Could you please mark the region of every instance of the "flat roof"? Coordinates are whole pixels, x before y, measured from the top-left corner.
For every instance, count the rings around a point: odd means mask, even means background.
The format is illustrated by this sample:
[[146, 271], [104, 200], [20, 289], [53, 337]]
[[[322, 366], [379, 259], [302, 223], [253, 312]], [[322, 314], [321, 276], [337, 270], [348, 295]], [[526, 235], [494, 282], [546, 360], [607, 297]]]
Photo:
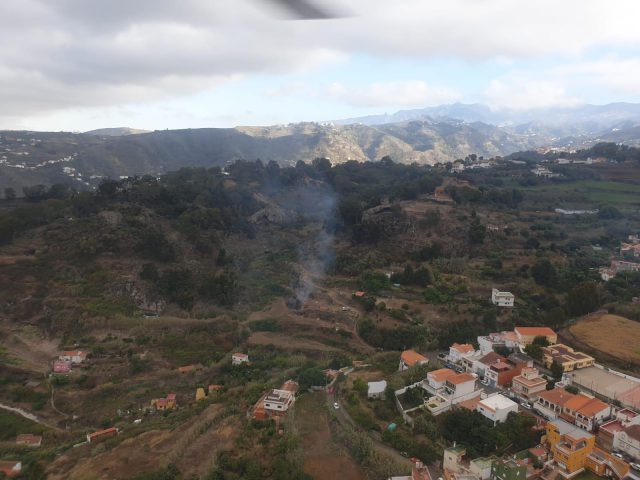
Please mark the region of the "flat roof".
[[510, 408], [518, 405], [514, 401], [500, 394], [496, 394], [486, 398], [480, 401], [479, 403], [488, 407], [494, 410], [500, 410]]

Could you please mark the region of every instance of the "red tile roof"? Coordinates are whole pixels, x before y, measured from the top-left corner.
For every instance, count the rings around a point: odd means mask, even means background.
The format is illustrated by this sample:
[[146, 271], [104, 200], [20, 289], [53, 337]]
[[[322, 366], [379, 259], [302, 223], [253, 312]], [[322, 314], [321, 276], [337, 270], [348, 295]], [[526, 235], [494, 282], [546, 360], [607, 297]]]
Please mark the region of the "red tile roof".
[[460, 373], [455, 375], [448, 378], [447, 377], [447, 382], [451, 383], [455, 385], [475, 380], [475, 378], [472, 374], [468, 373]]
[[546, 336], [557, 337], [556, 333], [548, 327], [515, 327], [514, 331], [518, 334], [526, 336]]
[[462, 344], [454, 343], [451, 348], [455, 350], [460, 353], [471, 353], [475, 351], [473, 345], [469, 344]]
[[456, 371], [446, 368], [435, 370], [428, 373], [428, 377], [432, 378], [437, 383], [443, 382], [452, 376], [456, 375]]
[[574, 397], [574, 395], [561, 388], [555, 388], [552, 390], [539, 393], [539, 398], [544, 399], [553, 404], [563, 407], [568, 401]]
[[407, 350], [402, 352], [401, 356], [401, 360], [408, 366], [413, 366], [417, 364], [427, 362], [428, 360], [427, 358], [413, 350]]

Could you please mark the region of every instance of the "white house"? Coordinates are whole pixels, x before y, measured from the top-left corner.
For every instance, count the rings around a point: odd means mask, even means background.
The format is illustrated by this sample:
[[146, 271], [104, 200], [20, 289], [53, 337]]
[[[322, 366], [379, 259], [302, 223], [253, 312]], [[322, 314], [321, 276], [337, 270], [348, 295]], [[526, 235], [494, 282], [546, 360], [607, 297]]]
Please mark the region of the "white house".
[[475, 352], [475, 348], [470, 344], [462, 344], [454, 343], [449, 350], [449, 360], [453, 363], [458, 363], [463, 357], [467, 357], [472, 356]]
[[446, 394], [450, 396], [451, 400], [454, 400], [460, 398], [468, 398], [469, 395], [475, 393], [475, 386], [476, 376], [469, 373], [460, 373], [448, 377], [445, 381], [444, 390]]
[[380, 399], [384, 398], [385, 392], [388, 383], [384, 380], [380, 381], [374, 382], [368, 382], [368, 387], [367, 398], [372, 399]]
[[264, 399], [263, 403], [265, 410], [270, 410], [274, 412], [286, 412], [295, 401], [295, 393], [287, 390], [273, 389]]
[[510, 292], [504, 292], [494, 288], [492, 290], [492, 295], [491, 299], [493, 304], [502, 307], [514, 307], [515, 296]]
[[73, 351], [66, 351], [62, 352], [59, 356], [59, 361], [70, 362], [76, 364], [82, 363], [87, 357], [87, 352], [79, 350]]
[[518, 404], [506, 397], [500, 394], [496, 394], [479, 401], [477, 405], [476, 410], [493, 422], [494, 426], [497, 423], [506, 421], [508, 414], [511, 412], [517, 413], [518, 409]]
[[427, 383], [434, 391], [438, 391], [440, 389], [444, 387], [445, 383], [448, 378], [456, 375], [456, 371], [446, 368], [435, 370], [427, 373]]
[[240, 365], [244, 363], [248, 363], [249, 361], [249, 357], [247, 354], [241, 353], [234, 353], [232, 356], [232, 365], [236, 366]]

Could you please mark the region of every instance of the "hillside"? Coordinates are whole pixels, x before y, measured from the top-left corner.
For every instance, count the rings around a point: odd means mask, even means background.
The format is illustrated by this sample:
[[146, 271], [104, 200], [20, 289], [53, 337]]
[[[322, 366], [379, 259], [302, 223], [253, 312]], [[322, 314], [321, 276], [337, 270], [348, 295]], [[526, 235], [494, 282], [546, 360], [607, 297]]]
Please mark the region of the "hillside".
[[401, 163], [433, 164], [437, 162], [449, 162], [473, 153], [488, 156], [499, 155], [536, 147], [544, 143], [542, 139], [525, 135], [512, 134], [489, 125], [478, 123], [414, 121], [377, 127], [358, 125], [337, 126], [309, 123], [268, 127], [241, 127], [230, 129], [205, 129], [162, 131], [132, 135], [123, 135], [21, 132], [0, 132], [0, 190], [11, 186], [19, 192], [23, 186], [41, 183], [47, 185], [59, 182], [66, 182], [77, 188], [95, 187], [103, 177], [117, 178], [135, 175], [157, 175], [186, 166], [203, 167], [222, 166], [239, 159], [253, 160], [260, 158], [265, 164], [272, 160], [282, 165], [292, 165], [300, 160], [308, 162], [317, 157], [326, 157], [336, 164], [350, 160], [375, 161], [388, 156]]

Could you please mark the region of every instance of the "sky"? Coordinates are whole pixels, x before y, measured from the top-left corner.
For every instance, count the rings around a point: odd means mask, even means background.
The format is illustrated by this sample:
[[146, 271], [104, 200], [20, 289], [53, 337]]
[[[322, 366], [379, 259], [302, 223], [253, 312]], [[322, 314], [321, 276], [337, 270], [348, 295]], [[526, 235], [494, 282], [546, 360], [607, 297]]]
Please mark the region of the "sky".
[[264, 125], [304, 121], [325, 121], [456, 102], [488, 104], [493, 109], [523, 110], [616, 102], [640, 102], [640, 1], [631, 0], [306, 0], [338, 14], [336, 19], [300, 20], [271, 0], [1, 0], [0, 5], [0, 129], [61, 130], [75, 131], [124, 126], [153, 130], [162, 129]]

